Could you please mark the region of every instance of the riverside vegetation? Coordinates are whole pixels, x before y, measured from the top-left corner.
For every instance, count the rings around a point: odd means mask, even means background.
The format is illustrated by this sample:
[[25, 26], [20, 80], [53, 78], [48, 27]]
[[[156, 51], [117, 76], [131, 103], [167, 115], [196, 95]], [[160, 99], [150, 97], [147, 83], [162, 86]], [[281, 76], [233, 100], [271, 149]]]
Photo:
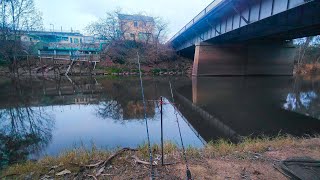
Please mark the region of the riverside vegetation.
[[[195, 179], [224, 179], [228, 178], [235, 179], [245, 178], [262, 179], [282, 179], [285, 177], [273, 167], [280, 161], [295, 156], [308, 156], [314, 158], [320, 158], [320, 137], [297, 138], [290, 136], [280, 136], [273, 138], [264, 137], [260, 138], [245, 138], [241, 143], [235, 144], [225, 140], [220, 140], [206, 144], [205, 147], [199, 149], [191, 147], [186, 148], [186, 153], [189, 161], [190, 169]], [[150, 174], [149, 158], [147, 145], [142, 145], [135, 149], [127, 148], [111, 151], [101, 150], [92, 145], [92, 150], [87, 150], [83, 148], [74, 149], [63, 153], [57, 157], [45, 157], [37, 161], [30, 161], [23, 163], [13, 165], [2, 170], [1, 174], [3, 179], [46, 179], [54, 178], [61, 179], [82, 179], [86, 178], [97, 179], [139, 179], [148, 178]], [[161, 150], [159, 145], [153, 145], [152, 148], [156, 178], [159, 179], [184, 179], [185, 169], [185, 164], [181, 155], [181, 149], [174, 143], [167, 142], [164, 146], [165, 162], [170, 164], [161, 167]]]

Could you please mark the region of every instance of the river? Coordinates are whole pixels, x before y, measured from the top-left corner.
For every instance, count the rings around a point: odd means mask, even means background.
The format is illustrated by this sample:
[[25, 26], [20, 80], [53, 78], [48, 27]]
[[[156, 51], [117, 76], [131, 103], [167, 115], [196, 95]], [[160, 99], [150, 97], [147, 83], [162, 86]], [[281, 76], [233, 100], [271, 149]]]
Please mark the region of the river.
[[[88, 77], [84, 78], [76, 77], [38, 77], [28, 78], [16, 79], [4, 78], [0, 79], [0, 160], [1, 166], [21, 161], [27, 159], [37, 159], [47, 155], [56, 156], [66, 150], [78, 147], [84, 147], [90, 149], [93, 145], [102, 149], [113, 149], [119, 147], [136, 147], [146, 142], [147, 137], [139, 77]], [[279, 134], [290, 134], [296, 136], [306, 136], [320, 133], [320, 77], [271, 77], [263, 76], [261, 77], [206, 77], [200, 78], [178, 77], [147, 77], [143, 79], [147, 110], [146, 115], [149, 123], [150, 137], [152, 143], [160, 143], [161, 138], [160, 97], [163, 97], [163, 126], [164, 140], [180, 145], [180, 141], [177, 120], [181, 128], [183, 140], [186, 146], [202, 147], [208, 142], [223, 138], [236, 141], [243, 136], [275, 136]], [[172, 83], [174, 95], [174, 104], [171, 95], [169, 81]]]

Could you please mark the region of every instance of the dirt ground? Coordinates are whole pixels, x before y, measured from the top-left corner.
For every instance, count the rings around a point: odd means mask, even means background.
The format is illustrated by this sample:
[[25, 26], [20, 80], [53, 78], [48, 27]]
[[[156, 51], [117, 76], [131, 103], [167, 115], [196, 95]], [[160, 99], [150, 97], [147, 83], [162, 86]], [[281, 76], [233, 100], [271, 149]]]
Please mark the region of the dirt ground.
[[[280, 161], [295, 157], [309, 157], [320, 160], [320, 138], [314, 138], [302, 142], [300, 146], [290, 146], [278, 148], [270, 148], [265, 152], [261, 153], [247, 152], [236, 153], [229, 155], [212, 158], [202, 157], [189, 157], [189, 166], [193, 179], [213, 180], [240, 179], [263, 180], [288, 179], [287, 177], [278, 171], [275, 167]], [[159, 166], [156, 167], [156, 179], [177, 179], [186, 180], [186, 168], [185, 164], [182, 160], [180, 163], [163, 167]], [[113, 179], [148, 179], [150, 174], [148, 166], [140, 167], [147, 172], [140, 176], [128, 176], [125, 174], [113, 176]]]

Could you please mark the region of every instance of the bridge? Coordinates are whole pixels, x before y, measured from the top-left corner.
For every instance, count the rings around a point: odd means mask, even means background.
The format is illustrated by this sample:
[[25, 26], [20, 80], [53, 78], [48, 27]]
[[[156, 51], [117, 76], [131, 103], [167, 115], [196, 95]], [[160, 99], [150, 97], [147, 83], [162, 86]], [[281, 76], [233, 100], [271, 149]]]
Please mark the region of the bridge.
[[294, 62], [295, 48], [292, 39], [320, 34], [320, 0], [215, 0], [186, 25], [176, 34], [169, 41], [175, 50], [182, 55], [194, 58], [193, 76], [219, 75], [292, 75]]

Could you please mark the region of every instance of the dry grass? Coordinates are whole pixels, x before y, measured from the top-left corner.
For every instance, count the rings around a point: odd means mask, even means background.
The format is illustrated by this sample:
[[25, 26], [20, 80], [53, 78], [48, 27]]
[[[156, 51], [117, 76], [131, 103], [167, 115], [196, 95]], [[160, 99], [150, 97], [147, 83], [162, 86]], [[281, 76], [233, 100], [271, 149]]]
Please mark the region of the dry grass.
[[20, 164], [16, 164], [11, 166], [1, 173], [5, 176], [20, 175], [27, 175], [33, 173], [32, 177], [38, 178], [42, 175], [46, 173], [51, 169], [54, 168], [57, 172], [62, 170], [67, 169], [73, 172], [77, 172], [80, 171], [80, 167], [102, 159], [106, 159], [110, 156], [111, 152], [109, 151], [104, 151], [98, 150], [94, 145], [91, 150], [87, 150], [84, 148], [78, 148], [68, 151], [64, 152], [57, 157], [51, 157], [47, 156], [36, 162], [27, 161], [27, 162]]
[[285, 136], [280, 136], [273, 138], [266, 137], [256, 138], [244, 138], [242, 142], [237, 144], [231, 142], [226, 140], [221, 139], [217, 141], [211, 142], [208, 143], [203, 150], [206, 156], [211, 158], [219, 156], [224, 156], [229, 154], [247, 152], [254, 152], [259, 153], [267, 151], [270, 149], [275, 149], [284, 148], [290, 146], [299, 146], [304, 139], [305, 138], [297, 138], [287, 135]]
[[[146, 143], [143, 144], [138, 146], [138, 155], [144, 159], [148, 159], [149, 157], [149, 151], [148, 144]], [[164, 143], [164, 154], [172, 154], [178, 150], [178, 148], [176, 144], [172, 142], [169, 141]], [[161, 153], [161, 145], [155, 144], [153, 144], [151, 150], [152, 148], [152, 155], [154, 156]]]
[[[214, 158], [230, 155], [236, 155], [240, 157], [248, 152], [261, 153], [280, 150], [293, 149], [299, 150], [299, 148], [308, 148], [311, 150], [318, 150], [320, 146], [320, 138], [319, 136], [307, 138], [297, 138], [290, 136], [281, 136], [273, 138], [264, 137], [260, 138], [244, 138], [243, 142], [237, 144], [224, 140], [220, 140], [208, 143], [205, 147], [200, 149], [192, 147], [186, 147], [186, 154], [191, 161], [196, 160], [205, 160], [207, 161], [216, 159]], [[11, 179], [18, 179], [22, 177], [24, 178], [32, 172], [32, 178], [38, 179], [42, 176], [50, 171], [54, 167], [56, 173], [65, 169], [67, 169], [76, 173], [82, 171], [81, 168], [85, 165], [95, 163], [102, 160], [105, 160], [114, 152], [110, 151], [105, 151], [99, 150], [93, 146], [92, 150], [85, 150], [84, 148], [80, 148], [65, 152], [57, 157], [46, 157], [36, 162], [30, 162], [30, 161], [20, 164], [13, 165], [1, 172], [0, 173], [4, 177], [14, 177]], [[183, 162], [181, 158], [182, 151], [177, 145], [171, 142], [166, 142], [164, 145], [164, 150], [166, 162]], [[125, 153], [114, 160], [113, 164], [125, 168], [126, 173], [127, 171], [128, 162], [133, 162], [130, 158], [132, 154]], [[138, 147], [138, 151], [134, 153], [140, 158], [147, 161], [149, 157], [149, 150], [147, 144], [143, 144]], [[154, 157], [158, 157], [161, 153], [161, 145], [152, 145], [152, 153]]]

